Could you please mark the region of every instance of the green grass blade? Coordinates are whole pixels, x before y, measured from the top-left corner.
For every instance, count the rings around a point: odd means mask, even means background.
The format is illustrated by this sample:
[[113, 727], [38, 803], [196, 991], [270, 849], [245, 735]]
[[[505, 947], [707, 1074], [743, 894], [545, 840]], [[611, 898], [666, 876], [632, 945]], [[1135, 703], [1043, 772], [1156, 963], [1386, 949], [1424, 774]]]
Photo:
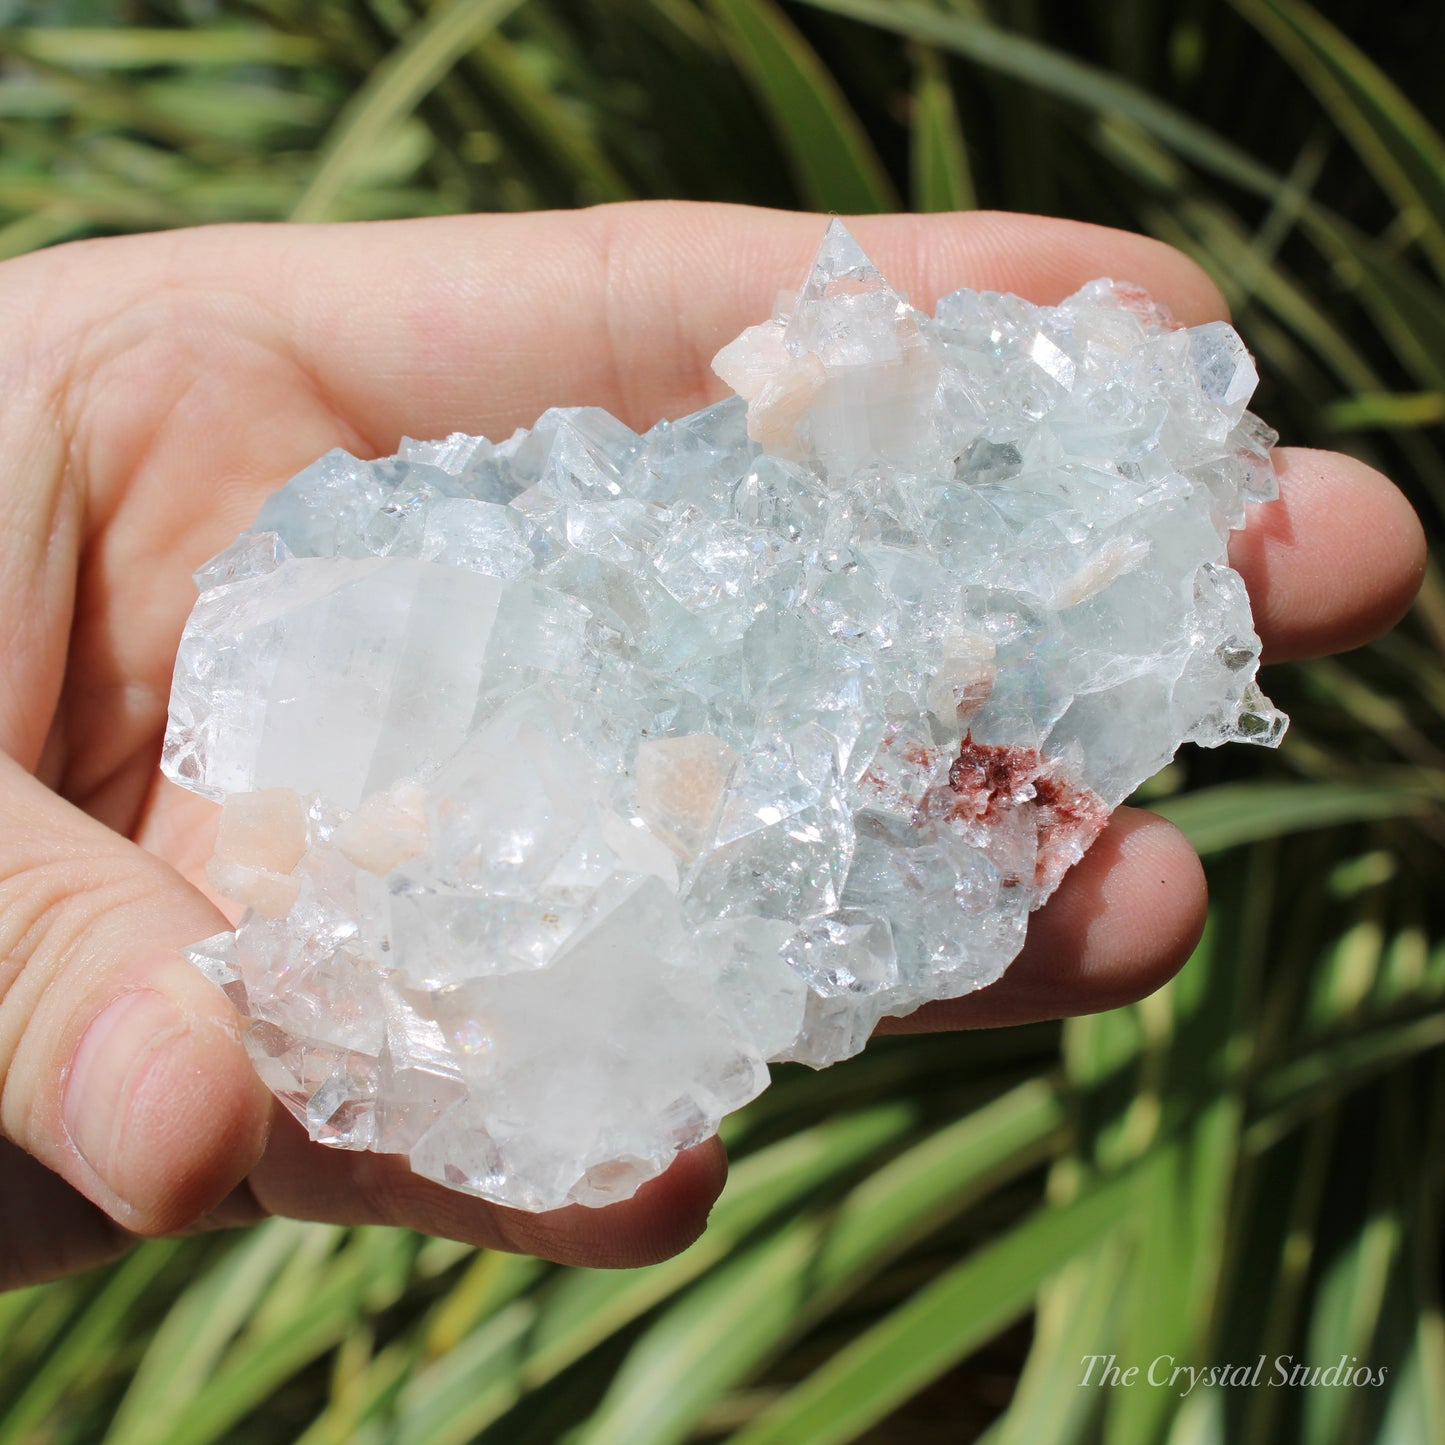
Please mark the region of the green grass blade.
[[[748, 1234], [778, 1212], [798, 1208], [801, 1201], [902, 1139], [915, 1125], [914, 1111], [903, 1104], [888, 1104], [828, 1121], [744, 1158], [735, 1166], [703, 1238], [678, 1257], [646, 1269], [623, 1272], [574, 1268], [553, 1277], [526, 1332], [525, 1348], [513, 1356], [501, 1336], [491, 1337], [498, 1353], [487, 1391], [477, 1392], [474, 1380], [461, 1382], [472, 1394], [463, 1401], [456, 1393], [456, 1371], [448, 1355], [417, 1365], [400, 1405], [403, 1437], [407, 1440], [449, 1439], [445, 1413], [434, 1403], [442, 1396], [457, 1401], [455, 1415], [473, 1434], [496, 1422], [521, 1394], [545, 1388], [562, 1371], [728, 1259]], [[435, 1316], [436, 1322], [453, 1314], [450, 1302], [444, 1299]], [[459, 1343], [469, 1351], [492, 1347], [472, 1344], [469, 1337]]]
[[1383, 1012], [1406, 1005], [1426, 992], [1429, 945], [1429, 936], [1423, 924], [1413, 918], [1392, 935], [1385, 949], [1370, 1006]]
[[854, 1189], [824, 1235], [813, 1279], [814, 1287], [833, 1294], [875, 1269], [933, 1228], [957, 1216], [967, 1202], [979, 1198], [1050, 1154], [1065, 1125], [1065, 1109], [1058, 1086], [1053, 1080], [1031, 1079], [942, 1129], [896, 1158]]
[[[1307, 1335], [1307, 1359], [1334, 1362], [1346, 1356], [1352, 1364], [1375, 1359], [1370, 1346], [1380, 1317], [1392, 1263], [1401, 1248], [1404, 1225], [1394, 1201], [1379, 1198], [1381, 1163], [1377, 1158], [1375, 1195], [1350, 1239], [1340, 1242], [1324, 1262]], [[1302, 1440], [1305, 1445], [1332, 1445], [1336, 1441], [1362, 1438], [1348, 1426], [1353, 1390], [1320, 1389], [1304, 1391]]]
[[318, 168], [292, 213], [293, 220], [316, 221], [331, 217], [340, 198], [366, 168], [371, 152], [394, 126], [404, 120], [465, 54], [520, 5], [523, 0], [450, 0], [416, 23], [395, 50], [379, 64], [341, 112], [323, 148]]
[[395, 1445], [463, 1445], [508, 1410], [523, 1393], [522, 1367], [529, 1333], [537, 1318], [538, 1308], [534, 1299], [518, 1299], [501, 1310], [430, 1366], [424, 1373], [410, 1376], [398, 1400]]
[[[1248, 1026], [1265, 953], [1261, 946], [1274, 898], [1274, 872], [1268, 851], [1260, 849], [1249, 859], [1242, 887], [1235, 869], [1221, 879], [1207, 932], [1189, 965], [1168, 986], [1138, 1005], [1148, 1027], [1149, 1046], [1140, 1071], [1138, 1166], [1132, 1209], [1137, 1243], [1119, 1300], [1119, 1353], [1129, 1363], [1171, 1353], [1178, 1361], [1206, 1358], [1211, 1324], [1217, 1313], [1240, 1150], [1245, 1098], [1237, 1066], [1249, 1048]], [[1168, 1391], [1151, 1389], [1113, 1391], [1106, 1406], [1104, 1439], [1114, 1444], [1163, 1438], [1178, 1403]]]
[[1251, 1091], [1251, 1122], [1246, 1133], [1245, 1148], [1256, 1153], [1270, 1147], [1291, 1130], [1328, 1107], [1370, 1079], [1415, 1056], [1445, 1047], [1445, 1013], [1435, 1011], [1421, 1018], [1369, 1028], [1364, 1033], [1320, 1046], [1264, 1075]]
[[1314, 696], [1345, 715], [1358, 726], [1363, 736], [1373, 735], [1388, 745], [1404, 758], [1422, 769], [1421, 780], [1439, 781], [1445, 768], [1445, 752], [1412, 721], [1406, 698], [1372, 685], [1338, 658], [1323, 658], [1299, 665], [1299, 675]]
[[531, 1337], [524, 1372], [528, 1389], [535, 1390], [646, 1312], [731, 1259], [751, 1232], [780, 1210], [797, 1209], [802, 1200], [899, 1140], [916, 1122], [911, 1110], [892, 1104], [830, 1121], [745, 1158], [736, 1166], [702, 1240], [676, 1259], [625, 1275], [607, 1271], [573, 1270], [560, 1278]]
[[[359, 1313], [368, 1307], [385, 1305], [403, 1286], [391, 1257], [399, 1247], [409, 1253], [411, 1240], [400, 1232], [373, 1228], [353, 1230], [340, 1250], [310, 1267], [284, 1269], [250, 1315], [250, 1326], [167, 1429], [147, 1437], [153, 1445], [207, 1445], [228, 1439], [236, 1424], [265, 1404], [284, 1383], [345, 1339]], [[305, 1264], [299, 1251], [287, 1265]], [[326, 1230], [317, 1236], [325, 1242], [332, 1233]]]
[[[358, 1368], [354, 1378], [340, 1380], [340, 1370], [334, 1373], [332, 1393], [320, 1412], [294, 1441], [294, 1445], [395, 1445], [393, 1432], [381, 1433], [392, 1418], [395, 1399], [408, 1380], [415, 1354], [413, 1339], [408, 1333], [372, 1354], [370, 1332], [360, 1321], [353, 1337], [366, 1347], [364, 1359], [358, 1350]], [[347, 1347], [344, 1342], [337, 1355], [343, 1355]]]
[[1337, 270], [1381, 332], [1416, 385], [1423, 390], [1445, 390], [1445, 295], [1394, 253], [1338, 217], [1313, 208], [1301, 215], [1301, 227]]
[[109, 1367], [114, 1354], [125, 1341], [133, 1308], [182, 1246], [177, 1241], [149, 1241], [114, 1268], [103, 1290], [77, 1316], [73, 1325], [31, 1377], [27, 1386], [0, 1417], [0, 1445], [27, 1445], [42, 1437], [45, 1422], [67, 1394], [77, 1391], [96, 1373]]
[[1299, 1028], [1309, 1038], [1349, 1025], [1376, 984], [1384, 947], [1383, 928], [1379, 918], [1366, 911], [1365, 915], [1352, 920], [1332, 942], [1312, 973]]
[[[32, 1285], [0, 1292], [0, 1346], [8, 1344], [21, 1323], [39, 1305], [53, 1298], [55, 1293], [42, 1285]], [[9, 1351], [0, 1348], [0, 1370], [3, 1370]]]
[[853, 214], [897, 209], [897, 197], [866, 132], [833, 77], [797, 29], [770, 0], [706, 0], [742, 72], [769, 113], [807, 204], [816, 209]]
[[558, 103], [558, 98], [528, 67], [515, 47], [498, 34], [486, 46], [475, 49], [474, 64], [498, 103], [505, 106], [513, 120], [524, 127], [571, 178], [579, 193], [590, 203], [630, 199], [634, 193], [629, 185], [598, 145], [587, 125], [571, 108]]
[[1415, 816], [1435, 806], [1436, 792], [1424, 779], [1382, 780], [1367, 785], [1339, 782], [1223, 784], [1154, 804], [1152, 809], [1178, 826], [1201, 855], [1215, 854], [1240, 845], [1306, 830], [1350, 823]]
[[[60, 119], [70, 113], [75, 105], [73, 86], [61, 78], [22, 73], [0, 77], [0, 117], [39, 121]], [[32, 140], [49, 141], [51, 137], [38, 126], [31, 133]]]
[[[1290, 1353], [1308, 1287], [1310, 1271], [1316, 1253], [1320, 1208], [1329, 1179], [1329, 1163], [1338, 1125], [1337, 1111], [1331, 1109], [1314, 1119], [1306, 1131], [1301, 1157], [1296, 1161], [1285, 1200], [1273, 1192], [1255, 1201], [1255, 1214], [1246, 1214], [1240, 1225], [1249, 1234], [1272, 1227], [1273, 1220], [1258, 1220], [1258, 1211], [1266, 1210], [1274, 1217], [1288, 1207], [1288, 1222], [1276, 1268], [1267, 1278], [1251, 1278], [1241, 1281], [1263, 1330], [1255, 1343], [1268, 1360]], [[1240, 1445], [1269, 1445], [1281, 1435], [1278, 1417], [1283, 1403], [1277, 1390], [1253, 1390], [1242, 1403], [1243, 1425]]]
[[210, 30], [132, 27], [118, 28], [40, 27], [0, 30], [0, 55], [18, 55], [32, 61], [69, 69], [130, 69], [166, 66], [211, 67], [250, 65], [309, 67], [324, 59], [324, 48], [314, 37], [291, 35], [260, 27], [231, 25]]
[[[1419, 1156], [1428, 1162], [1413, 1181], [1415, 1225], [1411, 1242], [1411, 1255], [1404, 1264], [1413, 1280], [1411, 1344], [1380, 1430], [1380, 1439], [1445, 1439], [1445, 1318], [1440, 1299], [1441, 1243], [1436, 1221], [1440, 1220], [1445, 1197], [1445, 1061], [1437, 1058], [1430, 1087], [1429, 1121], [1419, 1140]], [[1430, 1221], [1431, 1227], [1421, 1228], [1421, 1221]]]
[[83, 232], [87, 224], [84, 217], [69, 209], [63, 201], [51, 201], [46, 208], [34, 211], [0, 227], [0, 261], [69, 239]]
[[1289, 62], [1355, 148], [1365, 166], [1391, 196], [1439, 275], [1445, 278], [1445, 141], [1388, 76], [1365, 54], [1310, 5], [1294, 0], [1231, 0], [1236, 8]]
[[475, 1251], [471, 1262], [445, 1296], [429, 1311], [422, 1335], [424, 1353], [437, 1359], [448, 1353], [473, 1330], [529, 1289], [549, 1270], [546, 1263], [537, 1259], [486, 1249]]
[[1087, 1250], [1100, 1248], [1121, 1225], [1132, 1179], [1127, 1174], [1109, 1180], [1062, 1207], [1045, 1208], [959, 1264], [862, 1333], [733, 1439], [732, 1445], [840, 1445], [854, 1439], [1029, 1310], [1037, 1290], [1056, 1271]]
[[308, 1227], [293, 1221], [272, 1220], [254, 1230], [226, 1256], [191, 1284], [156, 1330], [106, 1435], [106, 1445], [147, 1445], [163, 1434], [196, 1396], [208, 1387], [209, 1376], [237, 1333], [246, 1325], [255, 1305], [285, 1263], [303, 1243]]
[[1445, 421], [1445, 392], [1426, 392], [1410, 394], [1388, 393], [1368, 393], [1342, 398], [1327, 405], [1324, 412], [1326, 424], [1336, 430], [1345, 431], [1375, 428], [1414, 428], [1438, 425]]
[[1381, 1441], [1437, 1441], [1445, 1437], [1445, 1409], [1441, 1403], [1442, 1385], [1445, 1381], [1445, 1331], [1438, 1310], [1421, 1309], [1415, 1323], [1417, 1332], [1412, 1349], [1399, 1370], [1392, 1375], [1388, 1384], [1389, 1394], [1378, 1431], [1372, 1438]]
[[[1212, 1090], [1207, 1076], [1199, 1090], [1204, 1107], [1199, 1123], [1181, 1140], [1153, 1148], [1139, 1167], [1132, 1213], [1140, 1236], [1120, 1308], [1124, 1323], [1120, 1335], [1120, 1357], [1131, 1362], [1171, 1354], [1179, 1361], [1203, 1358], [1222, 1256], [1239, 1136], [1240, 1106], [1225, 1090]], [[1104, 1439], [1117, 1444], [1161, 1438], [1177, 1402], [1166, 1390], [1138, 1389], [1115, 1392], [1108, 1403]]]
[[982, 18], [935, 9], [912, 0], [802, 0], [810, 6], [870, 24], [961, 55], [986, 68], [1094, 112], [1122, 115], [1136, 122], [1177, 153], [1211, 173], [1256, 194], [1273, 197], [1280, 185], [1280, 177], [1246, 152], [1175, 107], [1107, 71], [1026, 36], [1003, 29]]
[[574, 1445], [670, 1445], [687, 1439], [701, 1413], [738, 1381], [747, 1377], [797, 1327], [806, 1299], [804, 1284], [817, 1241], [816, 1227], [806, 1218], [783, 1228], [729, 1262], [662, 1315], [631, 1352], [598, 1411], [580, 1431]]
[[549, 1379], [586, 1352], [719, 1264], [768, 1218], [799, 1207], [809, 1194], [828, 1185], [901, 1140], [916, 1122], [912, 1110], [895, 1105], [878, 1107], [853, 1116], [846, 1116], [798, 1133], [741, 1161], [731, 1171], [728, 1186], [709, 1220], [708, 1231], [698, 1243], [674, 1260], [623, 1276], [614, 1271], [572, 1270], [559, 1281], [533, 1337], [528, 1369], [533, 1384]]
[[787, 1341], [855, 1291], [918, 1238], [958, 1215], [1003, 1183], [1043, 1161], [1055, 1148], [1065, 1115], [1055, 1087], [1033, 1079], [913, 1147], [862, 1182], [836, 1206], [797, 1219], [725, 1265], [656, 1321], [629, 1355], [604, 1403], [574, 1445], [658, 1445], [685, 1440], [713, 1402], [744, 1380]]
[[936, 50], [920, 46], [917, 57], [911, 120], [912, 201], [915, 212], [939, 212], [976, 209], [977, 205], [963, 133], [946, 65]]
[[136, 85], [133, 92], [145, 105], [150, 116], [192, 147], [219, 143], [245, 150], [272, 145], [310, 131], [324, 119], [325, 109], [316, 97], [257, 84], [183, 73]]
[[1038, 1297], [1033, 1344], [1006, 1414], [984, 1438], [986, 1445], [1033, 1445], [1046, 1440], [1051, 1445], [1071, 1445], [1086, 1438], [1103, 1402], [1101, 1391], [1077, 1388], [1086, 1356], [1116, 1352], [1121, 1279], [1127, 1278], [1128, 1244], [1117, 1237], [1104, 1241], [1097, 1250], [1066, 1263], [1042, 1288]]

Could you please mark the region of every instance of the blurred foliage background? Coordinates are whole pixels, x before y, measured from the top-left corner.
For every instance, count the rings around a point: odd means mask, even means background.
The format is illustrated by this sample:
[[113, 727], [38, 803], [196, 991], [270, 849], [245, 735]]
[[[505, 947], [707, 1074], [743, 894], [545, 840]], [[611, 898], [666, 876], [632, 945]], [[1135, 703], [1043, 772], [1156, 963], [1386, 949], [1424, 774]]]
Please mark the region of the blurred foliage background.
[[[1208, 936], [1179, 980], [1141, 1005], [1093, 1018], [961, 1038], [889, 1040], [822, 1076], [781, 1068], [774, 1088], [727, 1128], [735, 1169], [706, 1238], [673, 1262], [621, 1275], [562, 1268], [389, 1231], [273, 1223], [240, 1235], [147, 1244], [108, 1271], [0, 1297], [0, 1441], [166, 1445], [279, 1441], [614, 1445], [1032, 1442], [1429, 1442], [1445, 1440], [1445, 1341], [1439, 1298], [1445, 1119], [1445, 932], [1438, 897], [1445, 832], [1445, 592], [1433, 571], [1410, 619], [1387, 640], [1343, 658], [1275, 670], [1268, 683], [1296, 723], [1278, 756], [1186, 756], [1153, 784], [1148, 800], [1186, 828], [1209, 862], [1214, 900]], [[1437, 0], [1339, 0], [1326, 16], [1302, 0], [633, 0], [0, 0], [0, 253], [13, 254], [74, 237], [232, 219], [326, 219], [574, 205], [633, 196], [704, 197], [844, 211], [997, 207], [1070, 215], [1151, 232], [1195, 255], [1221, 283], [1267, 380], [1255, 405], [1294, 443], [1345, 447], [1399, 476], [1439, 541], [1445, 505], [1445, 150], [1439, 111], [1445, 20]], [[1088, 1354], [1129, 1363], [1296, 1363], [1387, 1371], [1379, 1387], [1079, 1389]]]

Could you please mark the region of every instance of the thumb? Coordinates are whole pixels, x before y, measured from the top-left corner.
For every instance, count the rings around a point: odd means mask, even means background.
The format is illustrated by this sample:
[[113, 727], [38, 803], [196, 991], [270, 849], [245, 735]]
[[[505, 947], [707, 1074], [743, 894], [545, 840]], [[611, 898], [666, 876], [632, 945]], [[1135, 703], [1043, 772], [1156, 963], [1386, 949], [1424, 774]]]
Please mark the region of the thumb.
[[264, 1148], [273, 1107], [240, 1042], [237, 1020], [225, 996], [182, 959], [181, 948], [226, 926], [222, 916], [172, 869], [58, 797], [11, 759], [0, 754], [0, 1132], [78, 1189], [127, 1230], [148, 1235], [180, 1230], [213, 1208], [250, 1171]]

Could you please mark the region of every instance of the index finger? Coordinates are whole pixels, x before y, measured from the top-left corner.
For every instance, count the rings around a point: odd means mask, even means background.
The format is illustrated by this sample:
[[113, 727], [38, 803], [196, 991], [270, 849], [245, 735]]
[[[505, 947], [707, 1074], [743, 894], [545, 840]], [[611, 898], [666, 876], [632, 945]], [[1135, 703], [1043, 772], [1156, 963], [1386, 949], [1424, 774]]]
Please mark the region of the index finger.
[[[401, 431], [431, 435], [457, 429], [504, 434], [554, 405], [601, 405], [637, 428], [696, 409], [724, 393], [709, 364], [719, 348], [770, 313], [778, 290], [800, 283], [822, 236], [822, 217], [723, 205], [651, 203], [599, 208], [588, 212], [442, 219], [410, 226], [357, 227], [344, 237], [311, 228], [290, 238], [295, 329], [328, 393], [376, 447], [390, 451]], [[1224, 300], [1205, 273], [1181, 253], [1152, 239], [1070, 221], [990, 213], [869, 217], [848, 222], [888, 279], [922, 308], [961, 286], [1016, 292], [1040, 303], [1055, 303], [1098, 275], [1112, 275], [1143, 285], [1190, 324], [1225, 315]], [[324, 269], [328, 279], [320, 289], [304, 278]]]
[[[108, 308], [158, 295], [222, 295], [227, 328], [254, 332], [296, 364], [347, 431], [377, 454], [393, 452], [400, 436], [434, 437], [461, 430], [498, 438], [552, 406], [601, 405], [638, 429], [704, 405], [724, 393], [709, 364], [719, 348], [770, 313], [778, 290], [800, 283], [823, 234], [824, 217], [730, 205], [658, 202], [606, 206], [587, 211], [456, 217], [347, 225], [229, 227], [111, 241], [93, 253], [109, 284], [96, 285]], [[1175, 249], [1147, 238], [1078, 222], [995, 213], [868, 217], [848, 222], [890, 281], [923, 308], [960, 286], [1016, 292], [1042, 304], [1057, 302], [1087, 281], [1106, 274], [1144, 286], [1190, 324], [1224, 315], [1224, 302], [1204, 271]]]

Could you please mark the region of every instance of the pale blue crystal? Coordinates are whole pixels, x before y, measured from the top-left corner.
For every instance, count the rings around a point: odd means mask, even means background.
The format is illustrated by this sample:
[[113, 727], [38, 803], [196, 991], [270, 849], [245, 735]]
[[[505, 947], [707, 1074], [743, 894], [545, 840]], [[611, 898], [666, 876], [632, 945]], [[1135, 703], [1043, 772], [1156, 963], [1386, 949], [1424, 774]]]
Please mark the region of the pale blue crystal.
[[247, 907], [237, 933], [194, 945], [189, 956], [236, 1004], [258, 1072], [315, 1137], [335, 1146], [402, 1152], [430, 1178], [527, 1210], [622, 1199], [765, 1086], [767, 1061], [825, 1065], [859, 1050], [881, 1018], [990, 985], [1021, 949], [1028, 921], [1121, 800], [1187, 741], [1278, 743], [1286, 723], [1255, 682], [1260, 650], [1241, 579], [1227, 566], [1227, 534], [1276, 493], [1270, 429], [1245, 409], [1257, 378], [1245, 346], [1224, 322], [1184, 330], [1133, 286], [1097, 280], [1052, 309], [1000, 294], [957, 291], [927, 317], [896, 292], [835, 220], [800, 291], [716, 358], [737, 395], [640, 435], [597, 408], [556, 408], [499, 443], [457, 433], [372, 462], [331, 451], [266, 502], [252, 530], [195, 573], [200, 595], [179, 651], [163, 765], [180, 784], [228, 805], [213, 882]]

